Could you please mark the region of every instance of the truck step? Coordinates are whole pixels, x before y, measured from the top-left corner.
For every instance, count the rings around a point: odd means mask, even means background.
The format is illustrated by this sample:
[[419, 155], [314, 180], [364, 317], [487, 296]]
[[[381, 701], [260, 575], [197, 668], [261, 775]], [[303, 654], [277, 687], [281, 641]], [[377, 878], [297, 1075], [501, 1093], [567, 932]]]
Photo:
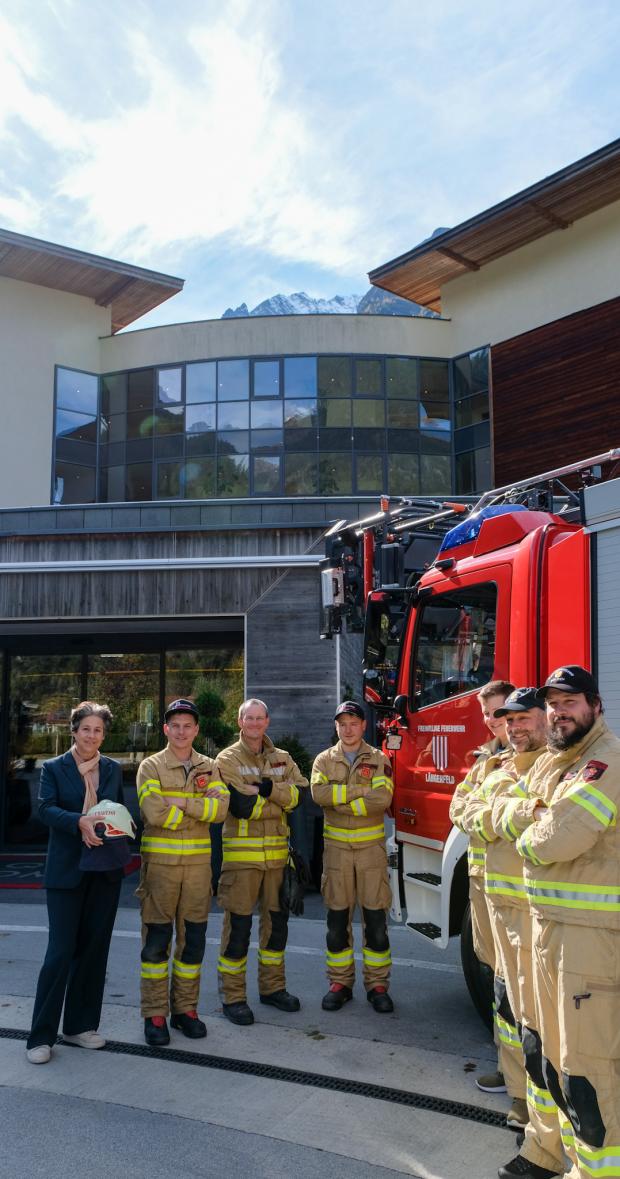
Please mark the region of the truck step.
[[407, 878], [416, 880], [438, 887], [441, 885], [441, 876], [430, 872], [407, 872], [406, 874]]
[[432, 922], [422, 922], [418, 923], [414, 922], [407, 922], [408, 926], [417, 932], [433, 940], [441, 937], [441, 928]]

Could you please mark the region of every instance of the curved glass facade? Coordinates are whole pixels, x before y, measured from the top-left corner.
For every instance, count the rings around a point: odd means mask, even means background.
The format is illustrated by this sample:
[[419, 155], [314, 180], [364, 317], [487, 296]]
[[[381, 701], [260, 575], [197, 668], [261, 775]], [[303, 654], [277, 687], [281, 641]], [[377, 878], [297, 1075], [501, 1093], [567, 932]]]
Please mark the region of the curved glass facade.
[[[445, 494], [454, 490], [454, 386], [456, 361], [405, 356], [311, 355], [207, 360], [95, 376], [57, 368], [53, 501], [60, 503], [116, 502], [148, 500], [368, 494]], [[477, 383], [474, 396], [486, 398], [488, 421], [488, 391], [481, 391]]]

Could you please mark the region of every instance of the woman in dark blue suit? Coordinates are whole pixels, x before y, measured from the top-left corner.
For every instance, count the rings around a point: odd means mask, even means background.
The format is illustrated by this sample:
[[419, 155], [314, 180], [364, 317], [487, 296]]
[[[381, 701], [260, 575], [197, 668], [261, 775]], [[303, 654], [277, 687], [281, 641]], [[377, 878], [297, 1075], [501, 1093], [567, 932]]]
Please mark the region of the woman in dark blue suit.
[[122, 870], [81, 872], [79, 865], [83, 847], [98, 847], [102, 842], [86, 813], [98, 800], [122, 801], [122, 777], [120, 764], [98, 753], [113, 716], [107, 706], [83, 701], [71, 714], [71, 727], [74, 743], [67, 753], [43, 763], [39, 792], [40, 819], [50, 828], [45, 877], [49, 923], [49, 943], [37, 986], [31, 1031], [26, 1045], [29, 1062], [39, 1064], [48, 1062], [57, 1037], [64, 1000], [63, 1040], [87, 1048], [102, 1048], [106, 1042], [97, 1032], [101, 1012], [108, 953], [120, 892]]

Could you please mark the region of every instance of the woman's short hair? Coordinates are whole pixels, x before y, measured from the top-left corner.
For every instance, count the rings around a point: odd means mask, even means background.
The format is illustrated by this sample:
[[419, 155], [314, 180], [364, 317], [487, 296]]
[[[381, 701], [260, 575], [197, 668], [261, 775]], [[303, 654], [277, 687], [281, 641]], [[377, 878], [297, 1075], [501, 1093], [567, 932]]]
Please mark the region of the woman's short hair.
[[103, 720], [104, 728], [107, 732], [113, 718], [111, 711], [107, 705], [103, 705], [92, 701], [83, 701], [71, 711], [70, 722], [71, 732], [75, 733], [78, 729], [82, 721], [88, 717], [93, 716]]

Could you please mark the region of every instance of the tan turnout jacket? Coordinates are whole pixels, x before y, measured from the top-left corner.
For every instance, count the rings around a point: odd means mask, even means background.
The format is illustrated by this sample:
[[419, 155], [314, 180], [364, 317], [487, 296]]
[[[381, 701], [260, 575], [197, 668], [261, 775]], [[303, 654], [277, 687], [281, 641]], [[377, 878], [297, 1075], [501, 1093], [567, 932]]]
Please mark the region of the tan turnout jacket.
[[[463, 780], [456, 787], [451, 801], [449, 815], [454, 826], [465, 832], [463, 824], [463, 816], [467, 805], [488, 774], [502, 764], [502, 760], [510, 756], [510, 752], [501, 747], [498, 738], [494, 739], [480, 746], [477, 759]], [[484, 877], [486, 843], [473, 833], [466, 831], [469, 836], [468, 855], [468, 871], [470, 876]]]
[[[391, 804], [393, 792], [390, 763], [381, 751], [363, 741], [354, 763], [350, 764], [339, 741], [335, 746], [320, 753], [315, 760], [311, 777], [311, 790], [314, 801], [324, 809], [324, 840], [342, 847], [357, 848], [384, 842], [384, 814]], [[371, 791], [365, 796], [366, 788]]]
[[292, 810], [299, 804], [300, 790], [309, 784], [288, 752], [277, 748], [269, 738], [264, 736], [262, 753], [256, 754], [250, 750], [243, 738], [219, 754], [217, 760], [218, 771], [224, 781], [246, 797], [252, 793], [246, 787], [260, 784], [262, 778], [272, 779], [273, 787], [269, 797], [258, 796], [248, 818], [238, 818], [229, 812], [224, 826], [223, 837], [223, 870], [229, 867], [280, 868], [285, 865], [288, 853], [288, 826], [285, 813]]
[[[165, 864], [172, 866], [182, 864], [198, 864], [210, 859], [211, 847], [209, 823], [223, 821], [228, 809], [229, 793], [218, 772], [216, 762], [192, 749], [189, 773], [168, 746], [164, 750], [144, 759], [138, 768], [137, 781], [138, 798], [144, 823], [144, 830], [141, 842], [141, 855], [145, 862]], [[174, 803], [177, 798], [187, 799], [187, 811], [183, 811]], [[218, 797], [206, 797], [204, 791], [210, 787], [217, 787]]]

